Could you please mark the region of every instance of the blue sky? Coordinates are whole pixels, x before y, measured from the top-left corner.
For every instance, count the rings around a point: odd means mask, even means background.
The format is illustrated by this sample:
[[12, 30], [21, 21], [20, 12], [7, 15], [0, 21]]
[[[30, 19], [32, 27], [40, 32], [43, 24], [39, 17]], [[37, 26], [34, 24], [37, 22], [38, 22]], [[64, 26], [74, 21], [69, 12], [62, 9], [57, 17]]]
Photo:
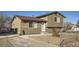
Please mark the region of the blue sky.
[[[1, 12], [9, 16], [20, 15], [29, 16], [33, 16], [31, 15], [36, 16], [40, 15], [50, 12], [54, 12], [52, 11], [5, 11]], [[76, 23], [77, 21], [78, 19], [79, 21], [79, 11], [58, 11], [65, 16], [66, 16], [65, 21], [66, 22], [67, 21], [72, 23]]]

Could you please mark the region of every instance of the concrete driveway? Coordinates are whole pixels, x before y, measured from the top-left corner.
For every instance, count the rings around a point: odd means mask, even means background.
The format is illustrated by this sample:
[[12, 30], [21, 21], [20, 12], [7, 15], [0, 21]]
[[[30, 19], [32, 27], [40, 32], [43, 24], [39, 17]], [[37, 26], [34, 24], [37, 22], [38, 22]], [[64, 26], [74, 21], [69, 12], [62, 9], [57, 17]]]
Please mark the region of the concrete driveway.
[[[11, 36], [3, 37], [0, 37], [0, 47], [56, 47], [56, 45], [47, 43], [47, 42], [42, 41], [34, 39], [28, 37], [28, 35], [19, 36], [15, 35]], [[37, 36], [39, 36], [38, 34]], [[32, 36], [33, 36], [33, 35], [32, 34]], [[34, 36], [35, 36], [35, 35], [34, 34]]]

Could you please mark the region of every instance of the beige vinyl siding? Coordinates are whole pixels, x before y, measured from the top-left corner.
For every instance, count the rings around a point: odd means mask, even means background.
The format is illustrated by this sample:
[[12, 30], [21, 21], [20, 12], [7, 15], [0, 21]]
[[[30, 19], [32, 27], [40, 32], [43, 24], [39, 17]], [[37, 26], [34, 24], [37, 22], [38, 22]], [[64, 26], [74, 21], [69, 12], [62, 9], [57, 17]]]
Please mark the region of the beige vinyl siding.
[[12, 27], [13, 29], [17, 28], [18, 33], [17, 31], [18, 35], [21, 31], [21, 20], [17, 17], [15, 17], [12, 23]]
[[[64, 24], [63, 20], [64, 18], [58, 14], [57, 15], [53, 14], [54, 15], [50, 15], [48, 19], [49, 19], [47, 25], [47, 27], [63, 27], [63, 22]], [[60, 21], [57, 20], [57, 22], [55, 22], [54, 17], [60, 17]], [[59, 23], [58, 24], [58, 22], [59, 22]]]
[[[52, 29], [51, 29], [47, 27], [51, 27], [62, 28], [64, 25], [64, 17], [58, 14], [51, 14], [53, 15], [49, 15], [45, 17], [41, 17], [41, 19], [47, 20], [46, 27], [46, 32], [52, 33]], [[54, 21], [54, 17], [58, 17], [58, 18], [57, 22]], [[60, 21], [59, 19], [60, 17]]]
[[[41, 32], [40, 28], [41, 30], [40, 25], [40, 23], [33, 22], [33, 27], [29, 27], [29, 22], [22, 22], [21, 25], [21, 30], [22, 28], [21, 34], [22, 34], [24, 30], [25, 34], [37, 34]], [[37, 24], [37, 28], [34, 28], [34, 24]]]

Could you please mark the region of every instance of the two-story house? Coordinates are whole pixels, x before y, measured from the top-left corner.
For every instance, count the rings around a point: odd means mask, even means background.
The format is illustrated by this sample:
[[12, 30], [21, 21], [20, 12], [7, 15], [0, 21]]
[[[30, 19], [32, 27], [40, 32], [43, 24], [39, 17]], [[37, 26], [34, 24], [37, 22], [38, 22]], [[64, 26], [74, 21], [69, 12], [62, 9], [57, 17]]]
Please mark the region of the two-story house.
[[[57, 30], [57, 34], [61, 29], [61, 27], [62, 29], [64, 25], [64, 21], [65, 15], [64, 17], [61, 13], [57, 12], [51, 12], [53, 13], [49, 13], [42, 15], [34, 17], [22, 16], [14, 16], [12, 22], [12, 28], [19, 34], [35, 34], [48, 32], [49, 33], [56, 32]], [[53, 29], [53, 30], [52, 31], [52, 29]]]

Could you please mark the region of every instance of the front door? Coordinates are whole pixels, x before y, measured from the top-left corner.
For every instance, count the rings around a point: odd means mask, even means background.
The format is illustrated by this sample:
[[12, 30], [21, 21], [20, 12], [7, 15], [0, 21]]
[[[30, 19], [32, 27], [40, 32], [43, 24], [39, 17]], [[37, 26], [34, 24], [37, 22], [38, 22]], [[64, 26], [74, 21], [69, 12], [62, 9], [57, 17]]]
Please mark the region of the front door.
[[42, 25], [41, 23], [41, 32], [45, 32], [46, 31], [46, 27], [44, 22]]

